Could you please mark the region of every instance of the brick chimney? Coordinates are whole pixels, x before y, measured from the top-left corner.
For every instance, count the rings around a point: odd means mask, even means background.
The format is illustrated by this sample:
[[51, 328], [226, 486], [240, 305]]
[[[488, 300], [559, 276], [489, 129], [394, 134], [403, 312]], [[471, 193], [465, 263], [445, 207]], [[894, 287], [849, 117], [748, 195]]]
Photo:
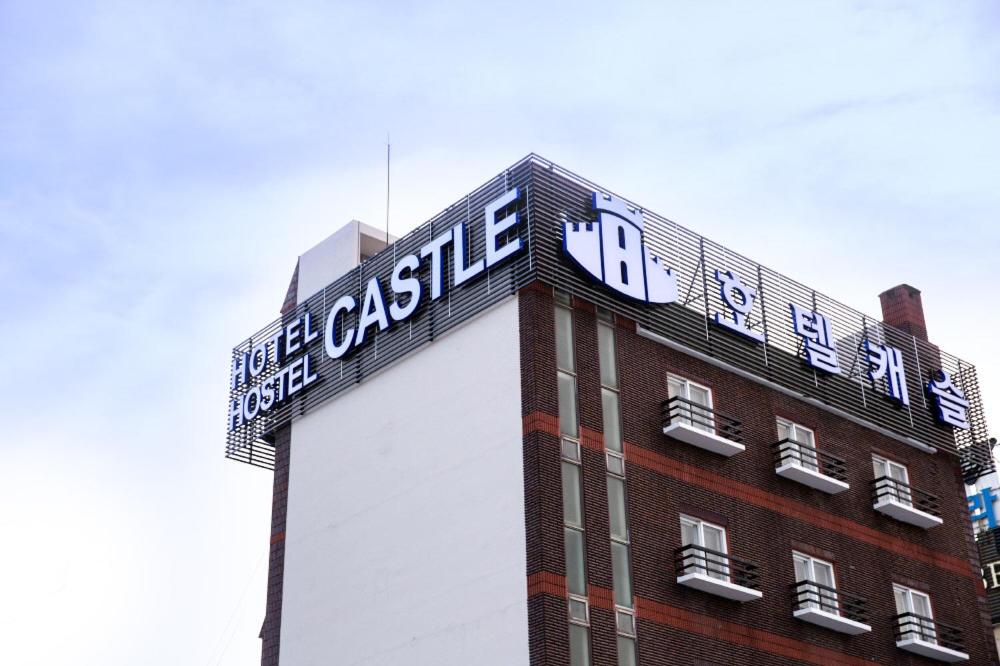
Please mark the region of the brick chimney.
[[884, 292], [879, 295], [884, 323], [893, 326], [924, 340], [928, 339], [921, 298], [919, 290], [906, 284], [901, 284]]

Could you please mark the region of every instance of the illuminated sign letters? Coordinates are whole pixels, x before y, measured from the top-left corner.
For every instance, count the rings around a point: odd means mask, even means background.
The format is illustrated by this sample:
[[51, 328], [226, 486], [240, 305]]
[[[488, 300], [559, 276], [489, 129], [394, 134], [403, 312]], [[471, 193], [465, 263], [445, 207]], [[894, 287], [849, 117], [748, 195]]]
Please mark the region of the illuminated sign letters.
[[[656, 304], [674, 303], [678, 300], [677, 274], [662, 263], [643, 242], [644, 222], [642, 212], [615, 196], [592, 192], [592, 207], [596, 220], [588, 222], [567, 221], [562, 224], [564, 254], [592, 279], [619, 294], [641, 302]], [[832, 321], [827, 315], [796, 303], [789, 303], [792, 330], [800, 341], [798, 351], [812, 368], [834, 375], [843, 375]], [[757, 286], [746, 285], [735, 271], [726, 268], [713, 271], [724, 310], [714, 313], [712, 320], [716, 325], [760, 344], [768, 342], [764, 332], [755, 330], [750, 321], [758, 297]], [[861, 347], [862, 373], [867, 362], [867, 375], [876, 391], [885, 393], [901, 407], [910, 408], [910, 400], [902, 350], [874, 342], [865, 337]], [[431, 258], [431, 299], [439, 298], [443, 292], [441, 247], [454, 243], [456, 285], [482, 271], [482, 259], [470, 265], [465, 254], [465, 227], [458, 225], [421, 248], [420, 258]], [[963, 391], [954, 385], [946, 372], [939, 370], [926, 388], [934, 399], [938, 421], [956, 428], [970, 429], [967, 411], [970, 404]], [[505, 229], [514, 223], [508, 218], [497, 221], [495, 211], [509, 202], [510, 192], [487, 209], [487, 231], [488, 245], [485, 263], [489, 267], [494, 247], [489, 241], [492, 226]], [[349, 342], [339, 343], [330, 334], [337, 324], [328, 320], [327, 348], [332, 356], [345, 353]], [[505, 256], [520, 247], [512, 244], [495, 251]], [[345, 301], [342, 312], [351, 313], [356, 304]], [[708, 272], [704, 255], [697, 270]], [[853, 361], [848, 377], [858, 376]], [[355, 333], [348, 331], [346, 341]]]
[[998, 524], [994, 508], [994, 504], [997, 498], [992, 488], [985, 488], [972, 495], [967, 497], [968, 506], [972, 522], [986, 521], [986, 529], [991, 529], [996, 528]]
[[833, 374], [837, 374], [841, 372], [839, 365], [837, 352], [830, 322], [826, 316], [820, 313], [807, 310], [798, 305], [790, 303], [794, 332], [805, 341], [807, 362], [814, 367]]
[[732, 271], [726, 271], [716, 270], [715, 276], [720, 285], [721, 297], [723, 301], [733, 313], [733, 320], [729, 319], [721, 313], [716, 313], [715, 318], [716, 323], [753, 340], [761, 343], [765, 341], [764, 334], [750, 330], [748, 323], [749, 315], [753, 308], [756, 290], [743, 284], [739, 276]]
[[904, 406], [909, 406], [909, 399], [901, 350], [893, 347], [875, 344], [866, 339], [863, 344], [868, 353], [868, 361], [870, 365], [868, 372], [869, 377], [873, 382], [884, 378], [887, 384], [890, 397], [897, 401]]
[[[708, 252], [703, 238], [694, 246], [675, 234], [677, 265], [669, 268], [651, 250], [643, 212], [619, 198], [589, 189], [593, 221], [574, 221], [565, 217], [554, 228], [562, 230], [562, 256], [571, 259], [580, 272], [615, 295], [650, 304], [678, 303], [703, 315], [704, 334], [712, 344], [711, 325], [764, 347], [764, 364], [771, 349], [800, 358], [808, 368], [828, 373], [830, 386], [856, 379], [865, 391], [865, 373], [872, 383], [871, 389], [895, 401], [900, 408], [911, 408], [903, 350], [885, 344], [881, 332], [869, 340], [872, 329], [863, 318], [847, 317], [834, 308], [832, 317], [816, 310], [833, 308], [802, 296], [774, 299], [785, 292], [780, 278], [773, 290], [759, 268], [741, 258], [732, 260], [724, 247]], [[521, 220], [514, 206], [522, 193], [515, 187], [485, 205], [483, 227], [473, 230], [473, 220], [467, 219], [425, 235], [411, 253], [397, 257], [393, 269], [339, 293], [325, 292], [324, 312], [306, 312], [285, 318], [275, 334], [239, 348], [232, 360], [228, 427], [231, 433], [321, 381], [330, 360], [341, 360], [449, 293], [482, 279], [490, 270], [525, 251], [518, 229]], [[970, 401], [966, 396], [967, 378], [960, 374], [956, 385], [946, 371], [935, 370], [926, 386], [938, 423], [958, 429], [970, 429]], [[991, 526], [995, 522], [991, 497], [973, 496], [969, 500]], [[915, 358], [910, 379], [934, 366]], [[752, 353], [750, 345], [721, 345], [727, 353]], [[523, 280], [540, 279], [529, 263]], [[765, 310], [773, 312], [777, 302], [784, 316], [767, 318]], [[539, 239], [555, 230], [546, 225]], [[834, 318], [841, 338], [835, 338]], [[731, 265], [749, 273], [741, 276]], [[691, 280], [678, 289], [678, 280]], [[946, 363], [939, 354], [935, 365]], [[670, 242], [662, 233], [658, 242]], [[547, 240], [537, 248], [550, 248]], [[913, 354], [919, 353], [915, 339]], [[695, 263], [694, 250], [701, 254]], [[819, 387], [819, 373], [813, 379]]]
[[[308, 352], [310, 344], [320, 339], [325, 353], [330, 359], [339, 359], [370, 341], [372, 337], [413, 316], [423, 302], [423, 288], [418, 275], [424, 259], [429, 266], [430, 301], [437, 300], [444, 295], [446, 248], [452, 246], [452, 288], [473, 281], [493, 266], [501, 264], [525, 249], [519, 236], [509, 234], [519, 223], [517, 211], [501, 216], [502, 211], [518, 200], [519, 190], [514, 188], [485, 206], [485, 246], [480, 259], [470, 262], [469, 229], [464, 221], [433, 238], [416, 253], [407, 255], [397, 261], [388, 279], [388, 290], [382, 278], [372, 276], [364, 287], [360, 303], [353, 293], [341, 294], [334, 303], [321, 328], [309, 311], [283, 325], [276, 334], [233, 359], [231, 371], [231, 390], [237, 390], [260, 376], [271, 363], [279, 368], [261, 382], [246, 390], [230, 403], [229, 431], [243, 426], [321, 379]], [[348, 324], [348, 315], [356, 315], [354, 326]]]
[[942, 369], [937, 372], [935, 377], [928, 383], [927, 390], [934, 397], [936, 408], [936, 415], [939, 421], [961, 429], [970, 429], [967, 412], [970, 405], [963, 391], [954, 386], [949, 374]]

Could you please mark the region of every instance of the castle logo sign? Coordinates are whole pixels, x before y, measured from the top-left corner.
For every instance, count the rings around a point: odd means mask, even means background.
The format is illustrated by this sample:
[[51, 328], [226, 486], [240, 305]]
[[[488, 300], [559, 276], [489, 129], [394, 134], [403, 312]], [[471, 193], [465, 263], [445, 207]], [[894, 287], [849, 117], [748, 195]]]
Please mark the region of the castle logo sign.
[[581, 223], [567, 222], [564, 226], [564, 252], [593, 277], [621, 294], [634, 299], [650, 303], [670, 303], [677, 300], [676, 278], [672, 270], [664, 267], [643, 243], [642, 238], [644, 223], [641, 212], [627, 205], [620, 199], [595, 192], [593, 196], [593, 206], [598, 221]]

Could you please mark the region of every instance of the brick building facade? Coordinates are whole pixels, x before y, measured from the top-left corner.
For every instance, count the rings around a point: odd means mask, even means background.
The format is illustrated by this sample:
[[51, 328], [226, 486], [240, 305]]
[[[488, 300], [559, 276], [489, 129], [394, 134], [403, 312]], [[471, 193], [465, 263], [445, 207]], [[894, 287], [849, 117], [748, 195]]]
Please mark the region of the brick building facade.
[[[702, 298], [651, 306], [591, 283], [560, 252], [566, 220], [582, 219], [592, 186], [531, 155], [425, 225], [380, 252], [331, 267], [341, 249], [321, 245], [299, 259], [279, 320], [236, 350], [229, 456], [275, 469], [267, 608], [261, 632], [262, 666], [343, 663], [594, 665], [846, 664], [998, 663], [963, 483], [988, 463], [972, 444], [984, 429], [973, 369], [927, 343], [919, 292], [906, 284], [883, 293], [883, 322], [854, 314], [812, 292], [812, 308], [836, 311], [831, 347], [842, 351], [844, 375], [817, 373], [780, 327], [787, 324], [787, 300], [808, 294], [738, 257], [714, 254], [707, 241], [645, 211], [644, 239], [668, 238], [679, 285], [685, 272]], [[326, 320], [326, 337], [307, 350], [319, 380], [261, 421], [240, 423], [236, 367], [264, 341], [309, 325], [304, 312]], [[330, 355], [341, 331], [365, 330], [359, 313], [379, 306], [366, 295], [403, 262], [411, 251], [426, 303], [407, 321], [389, 322], [341, 358]], [[715, 262], [753, 276], [759, 298], [787, 299], [771, 316], [749, 315], [759, 339], [736, 338], [707, 319], [722, 302], [707, 286]], [[857, 330], [866, 339], [907, 347], [903, 370], [910, 375], [909, 404], [882, 384], [860, 378], [842, 350], [858, 348]], [[971, 435], [934, 422], [934, 400], [921, 394], [934, 369], [953, 367], [970, 405]], [[511, 262], [491, 269], [487, 258], [505, 242], [520, 249]], [[456, 277], [475, 268], [485, 242], [487, 262], [479, 279]], [[358, 311], [336, 309], [340, 293], [354, 293]], [[497, 241], [486, 231], [502, 217], [511, 233]], [[685, 259], [684, 242], [701, 254]], [[441, 258], [424, 250], [438, 241]]]
[[[616, 317], [636, 608], [638, 664], [939, 664], [896, 648], [893, 582], [929, 593], [936, 619], [964, 628], [970, 663], [996, 663], [958, 461], [939, 456], [934, 457], [636, 334], [634, 321]], [[565, 579], [560, 504], [560, 457], [552, 290], [536, 287], [521, 292], [522, 332], [522, 358], [526, 505], [528, 509], [528, 570], [533, 664], [568, 664]], [[673, 554], [681, 544], [679, 517], [684, 514], [704, 516], [727, 529], [730, 554], [759, 564], [763, 599], [744, 604], [677, 585]], [[605, 534], [609, 531], [595, 306], [574, 298], [585, 510], [588, 533]], [[667, 399], [666, 375], [683, 375], [712, 388], [715, 405], [741, 421], [746, 452], [727, 459], [662, 435], [660, 403]], [[838, 590], [865, 597], [872, 631], [853, 637], [793, 619], [794, 550], [834, 563]], [[816, 433], [817, 448], [845, 459], [851, 489], [832, 496], [776, 475], [772, 444], [778, 441], [777, 416], [806, 425]], [[872, 453], [906, 463], [913, 486], [940, 496], [943, 525], [926, 531], [872, 511]], [[605, 540], [588, 540], [593, 664], [617, 663], [610, 554]]]

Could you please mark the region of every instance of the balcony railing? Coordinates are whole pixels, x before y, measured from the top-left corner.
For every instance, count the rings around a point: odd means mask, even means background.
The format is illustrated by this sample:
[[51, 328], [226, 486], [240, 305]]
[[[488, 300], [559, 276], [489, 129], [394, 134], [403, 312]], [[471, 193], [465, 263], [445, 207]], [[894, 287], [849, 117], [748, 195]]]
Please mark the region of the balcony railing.
[[791, 585], [793, 604], [793, 616], [804, 621], [845, 634], [856, 635], [872, 631], [867, 616], [867, 599], [819, 583], [808, 581], [802, 581]]
[[725, 455], [732, 455], [743, 451], [741, 422], [705, 406], [676, 395], [661, 404], [661, 421], [664, 433], [692, 445]]
[[734, 558], [725, 553], [692, 544], [684, 546], [675, 550], [675, 567], [679, 583], [728, 598], [743, 601], [761, 597], [759, 567], [755, 564]]
[[833, 494], [849, 490], [845, 460], [817, 450], [813, 447], [793, 439], [786, 438], [772, 445], [775, 459], [775, 470], [778, 475], [827, 493]]
[[956, 627], [938, 622], [930, 618], [912, 613], [904, 613], [894, 617], [894, 632], [897, 646], [912, 652], [947, 662], [965, 661], [969, 658], [965, 651], [964, 639], [962, 630]]
[[872, 490], [875, 509], [902, 521], [926, 528], [942, 524], [939, 498], [932, 494], [919, 490], [892, 478], [883, 476], [876, 479], [872, 482]]
[[792, 439], [784, 439], [772, 445], [774, 452], [776, 466], [780, 468], [785, 465], [794, 464], [811, 470], [841, 482], [847, 483], [847, 470], [846, 463], [843, 459], [821, 451]]
[[678, 421], [702, 430], [715, 433], [734, 442], [742, 443], [742, 422], [718, 412], [711, 408], [676, 395], [661, 404], [661, 413], [663, 426], [674, 424]]

